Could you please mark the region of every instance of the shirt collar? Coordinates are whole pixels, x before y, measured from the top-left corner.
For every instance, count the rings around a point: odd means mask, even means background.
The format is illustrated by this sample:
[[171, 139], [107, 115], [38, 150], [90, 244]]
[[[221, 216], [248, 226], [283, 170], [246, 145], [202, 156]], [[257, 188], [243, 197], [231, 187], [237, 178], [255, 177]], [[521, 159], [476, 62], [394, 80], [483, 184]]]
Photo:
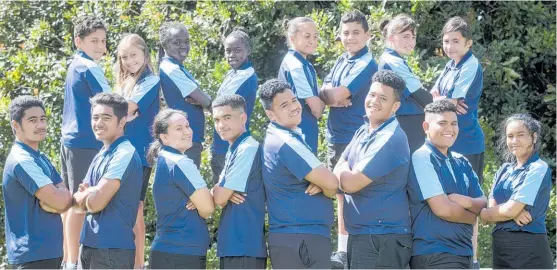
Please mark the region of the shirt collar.
[[182, 153], [176, 149], [170, 146], [164, 145], [162, 146], [162, 150], [172, 153], [182, 155], [184, 154]]
[[309, 63], [306, 58], [305, 58], [298, 52], [294, 50], [290, 49], [289, 50], [288, 52], [294, 55], [301, 63], [305, 65], [309, 64]]
[[137, 81], [140, 81], [146, 78], [152, 74], [153, 74], [153, 73], [149, 67], [146, 67], [146, 68], [140, 76]]
[[391, 55], [399, 58], [404, 58], [401, 55], [394, 50], [390, 48], [386, 48], [385, 51], [387, 53]]
[[426, 139], [425, 142], [426, 145], [432, 152], [436, 157], [436, 158], [441, 160], [452, 159], [452, 152], [449, 147], [447, 152], [447, 156], [446, 156], [437, 149], [435, 145], [433, 145], [431, 141], [428, 139]]
[[230, 152], [234, 152], [237, 148], [244, 140], [250, 136], [250, 133], [247, 131], [246, 131], [237, 138], [231, 146], [230, 144]]
[[271, 121], [270, 124], [273, 127], [277, 129], [282, 130], [297, 136], [302, 137], [302, 133], [300, 128], [298, 128], [298, 127], [294, 130], [289, 129], [275, 122]]
[[470, 48], [468, 51], [462, 58], [459, 62], [459, 63], [455, 65], [455, 61], [453, 60], [450, 61], [450, 67], [456, 69], [460, 69], [465, 62], [472, 56], [472, 51]]
[[110, 152], [114, 151], [114, 150], [117, 146], [123, 142], [128, 140], [127, 136], [123, 136], [125, 135], [122, 136], [118, 138], [111, 144], [110, 145], [105, 151], [106, 152]]
[[252, 65], [252, 64], [250, 60], [246, 60], [237, 70], [245, 70], [253, 66]]
[[182, 61], [181, 63], [180, 61], [169, 56], [165, 56], [164, 55], [163, 60], [167, 60], [182, 67], [183, 67]]
[[534, 152], [528, 160], [520, 167], [516, 167], [516, 161], [512, 167], [516, 170], [520, 170], [524, 169], [530, 165], [533, 162], [537, 161], [539, 159], [539, 155], [538, 152]]
[[15, 140], [15, 144], [16, 144], [20, 147], [27, 152], [28, 152], [34, 156], [40, 156], [40, 151], [34, 149], [28, 145], [18, 140]]
[[77, 50], [77, 55], [81, 57], [89, 60], [94, 61], [94, 60], [83, 51], [81, 50]]
[[367, 46], [363, 46], [365, 47], [359, 51], [359, 52], [354, 55], [350, 57], [349, 56], [347, 52], [345, 55], [346, 59], [349, 60], [355, 60], [361, 57], [367, 53], [368, 53], [369, 50]]

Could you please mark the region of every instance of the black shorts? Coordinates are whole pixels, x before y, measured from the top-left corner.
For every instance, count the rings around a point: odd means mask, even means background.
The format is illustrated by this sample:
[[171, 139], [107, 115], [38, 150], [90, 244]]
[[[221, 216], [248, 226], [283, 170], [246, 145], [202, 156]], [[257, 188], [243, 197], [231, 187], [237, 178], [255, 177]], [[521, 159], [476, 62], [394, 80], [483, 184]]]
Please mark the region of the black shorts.
[[435, 253], [431, 254], [412, 256], [410, 260], [410, 268], [413, 269], [471, 269], [472, 263], [471, 256], [460, 256], [447, 253]]
[[406, 133], [411, 154], [421, 147], [425, 142], [426, 136], [422, 126], [425, 118], [425, 114], [420, 114], [416, 115], [402, 115], [396, 117], [402, 129]]
[[269, 233], [268, 240], [269, 252], [271, 263], [273, 269], [330, 269], [331, 265], [330, 259], [331, 253], [331, 242], [329, 238], [320, 235], [310, 234], [297, 234], [275, 233]]
[[93, 248], [81, 245], [80, 255], [80, 259], [78, 269], [133, 269], [135, 260], [135, 249], [131, 250], [131, 249], [102, 248]]
[[146, 193], [147, 189], [148, 189], [150, 177], [152, 169], [153, 168], [147, 167], [143, 167], [143, 179], [141, 192], [140, 201], [145, 201]]
[[220, 257], [220, 269], [266, 269], [267, 258], [261, 258], [245, 256], [231, 256], [227, 257]]
[[162, 252], [151, 250], [149, 258], [149, 265], [151, 269], [206, 269], [206, 256], [187, 255], [171, 253]]
[[334, 144], [328, 143], [327, 156], [327, 164], [328, 168], [332, 171], [336, 165], [342, 155], [342, 154], [348, 145], [349, 144]]
[[484, 157], [484, 153], [480, 153], [480, 154], [467, 155], [463, 155], [467, 158], [478, 178], [480, 185], [484, 184], [483, 183]]
[[61, 176], [64, 183], [71, 193], [73, 194], [77, 191], [79, 186], [83, 181], [88, 171], [90, 165], [99, 150], [95, 149], [79, 148], [71, 148], [64, 146], [66, 145], [61, 144], [60, 150], [61, 164]]
[[403, 269], [407, 268], [412, 252], [412, 234], [364, 234], [362, 235], [349, 235], [348, 242], [348, 265], [350, 269], [374, 269], [378, 268], [387, 269]]
[[548, 239], [547, 234], [536, 234], [525, 232], [496, 231], [492, 237], [493, 263], [493, 269], [553, 269], [553, 258]]
[[9, 264], [7, 268], [8, 269], [59, 269], [61, 265], [62, 261], [62, 257], [57, 258], [47, 259], [17, 264]]

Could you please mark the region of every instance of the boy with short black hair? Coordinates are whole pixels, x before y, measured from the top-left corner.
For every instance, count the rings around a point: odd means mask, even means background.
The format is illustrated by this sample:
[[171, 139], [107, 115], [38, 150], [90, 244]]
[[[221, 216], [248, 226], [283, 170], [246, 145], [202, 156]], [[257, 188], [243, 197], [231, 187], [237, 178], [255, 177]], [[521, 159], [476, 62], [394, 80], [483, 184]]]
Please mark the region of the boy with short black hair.
[[[91, 117], [91, 106], [88, 100], [98, 93], [112, 91], [104, 75], [104, 71], [97, 65], [96, 61], [100, 60], [106, 52], [106, 37], [107, 25], [100, 19], [93, 16], [86, 15], [76, 18], [74, 25], [74, 40], [77, 50], [68, 69], [65, 84], [64, 104], [61, 130], [62, 134], [61, 150], [62, 178], [72, 194], [76, 193], [83, 180], [91, 162], [103, 144], [96, 140], [90, 125]], [[71, 208], [64, 217], [64, 231], [66, 248], [65, 253], [65, 267], [74, 270], [77, 266], [79, 243], [79, 235], [83, 221], [84, 215], [76, 213]]]

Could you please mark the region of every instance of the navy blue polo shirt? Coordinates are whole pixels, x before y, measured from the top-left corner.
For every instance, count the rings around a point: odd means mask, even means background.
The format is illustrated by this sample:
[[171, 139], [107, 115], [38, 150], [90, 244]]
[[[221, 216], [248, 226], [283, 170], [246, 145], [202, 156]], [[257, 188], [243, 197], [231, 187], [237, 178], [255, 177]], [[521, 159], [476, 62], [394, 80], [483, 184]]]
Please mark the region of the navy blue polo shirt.
[[153, 195], [157, 217], [157, 223], [156, 234], [151, 246], [151, 250], [155, 250], [161, 252], [186, 255], [205, 256], [209, 246], [209, 234], [206, 222], [199, 214], [197, 210], [188, 210], [185, 205], [190, 201], [190, 197], [197, 190], [207, 186], [196, 166], [191, 159], [177, 150], [168, 146], [164, 146], [160, 152], [158, 157], [153, 188]]
[[472, 242], [473, 226], [469, 224], [450, 222], [437, 217], [431, 209], [426, 200], [439, 195], [456, 193], [474, 198], [482, 197], [483, 193], [479, 184], [477, 176], [468, 161], [463, 155], [449, 150], [448, 157], [444, 155], [427, 139], [424, 145], [412, 154], [412, 168], [409, 181], [408, 192], [412, 220], [413, 242], [413, 256], [437, 253], [448, 253], [459, 256], [472, 256]]
[[305, 141], [310, 147], [313, 153], [317, 155], [318, 139], [318, 119], [313, 116], [311, 109], [305, 101], [305, 99], [316, 96], [318, 96], [318, 89], [316, 72], [312, 64], [299, 53], [293, 50], [289, 50], [283, 60], [278, 73], [278, 78], [287, 82], [290, 86], [302, 105], [302, 121], [298, 126], [301, 130]]
[[534, 233], [546, 233], [546, 229], [545, 220], [550, 198], [552, 184], [551, 179], [551, 170], [546, 162], [540, 159], [538, 154], [534, 153], [524, 165], [518, 168], [512, 163], [507, 163], [503, 164], [496, 174], [493, 186], [490, 194], [490, 198], [495, 200], [498, 205], [505, 203], [509, 200], [520, 202], [525, 204], [525, 210], [529, 212], [532, 217], [532, 221], [526, 225], [522, 227], [516, 224], [514, 220], [496, 223], [493, 232], [501, 230], [506, 231], [520, 231]]
[[479, 100], [482, 94], [483, 80], [483, 74], [482, 67], [478, 59], [473, 55], [470, 49], [463, 57], [459, 63], [455, 65], [454, 60], [450, 60], [446, 65], [442, 73], [437, 80], [434, 88], [438, 89], [441, 96], [446, 96], [447, 98], [463, 100], [468, 107], [467, 113], [463, 115], [457, 114], [459, 129], [459, 134], [451, 150], [466, 155], [479, 154], [485, 151], [485, 146], [484, 135], [479, 122], [478, 111]]
[[[243, 97], [246, 103], [246, 115], [247, 113], [246, 129], [249, 133], [249, 125], [251, 117], [255, 104], [257, 88], [258, 88], [257, 80], [257, 76], [250, 61], [247, 61], [236, 70], [232, 70], [228, 72], [223, 82], [217, 92], [217, 96], [237, 94]], [[212, 153], [221, 154], [225, 154], [229, 147], [228, 142], [221, 139], [220, 135], [214, 129], [213, 136], [213, 143], [211, 147]]]
[[262, 157], [263, 161], [262, 172], [266, 194], [267, 207], [269, 215], [269, 232], [274, 233], [301, 234], [316, 234], [329, 238], [333, 217], [333, 205], [331, 200], [321, 193], [311, 196], [304, 192], [311, 183], [303, 178], [314, 169], [322, 164], [303, 141], [300, 129], [290, 130], [271, 121], [267, 129], [263, 147]]
[[94, 158], [83, 182], [88, 184], [92, 187], [97, 186], [101, 179], [117, 179], [121, 182], [118, 190], [103, 210], [94, 214], [89, 212], [86, 215], [81, 235], [81, 244], [88, 247], [95, 248], [104, 248], [135, 249], [133, 228], [135, 224], [139, 204], [143, 173], [141, 161], [139, 155], [126, 136], [122, 136], [114, 141], [111, 145], [102, 149]]
[[25, 144], [16, 140], [13, 145], [4, 165], [2, 186], [4, 203], [5, 240], [9, 264], [21, 264], [41, 260], [63, 257], [63, 245], [62, 222], [59, 214], [48, 213], [40, 207], [39, 200], [35, 195], [39, 189], [49, 184], [57, 185], [62, 182], [60, 175], [45, 155]]
[[220, 177], [219, 186], [241, 193], [246, 195], [245, 200], [242, 204], [227, 203], [221, 214], [217, 242], [218, 243], [217, 254], [220, 257], [235, 256], [245, 256], [263, 258], [267, 257], [264, 233], [265, 209], [265, 194], [261, 172], [261, 148], [258, 142], [254, 139], [246, 132], [239, 137], [231, 146], [227, 154], [224, 168]]
[[379, 70], [390, 70], [394, 72], [404, 80], [406, 84], [406, 87], [400, 100], [402, 104], [396, 113], [398, 115], [416, 115], [423, 114], [424, 112], [423, 108], [410, 97], [411, 94], [423, 87], [419, 79], [412, 71], [403, 57], [395, 51], [389, 48], [387, 48], [381, 56], [379, 66]]
[[185, 98], [189, 96], [195, 89], [200, 88], [198, 84], [186, 68], [177, 60], [170, 57], [164, 56], [160, 64], [160, 70], [159, 74], [162, 91], [166, 102], [169, 108], [181, 110], [187, 113], [189, 123], [193, 131], [192, 141], [200, 143], [204, 142], [205, 123], [205, 119], [202, 106], [193, 105], [185, 101]]
[[127, 123], [125, 127], [125, 133], [141, 158], [142, 164], [145, 167], [151, 167], [147, 161], [146, 156], [150, 143], [153, 141], [152, 132], [152, 127], [154, 119], [160, 108], [159, 94], [160, 84], [159, 77], [150, 70], [146, 69], [137, 81], [132, 91], [131, 96], [125, 98], [129, 100], [135, 102], [138, 106], [139, 115], [132, 121]]
[[364, 124], [363, 117], [365, 114], [365, 99], [369, 91], [372, 81], [372, 77], [378, 69], [377, 64], [373, 58], [372, 53], [365, 46], [361, 51], [351, 57], [346, 53], [340, 56], [330, 72], [325, 79], [323, 85], [329, 85], [333, 87], [343, 86], [349, 89], [351, 96], [350, 98], [352, 105], [348, 107], [331, 107], [329, 113], [327, 125], [327, 138], [329, 143], [334, 144], [348, 144], [357, 130]]
[[362, 234], [411, 234], [409, 208], [406, 190], [410, 165], [410, 152], [406, 136], [394, 115], [374, 131], [369, 131], [369, 124], [365, 123], [356, 133], [354, 137], [343, 153], [343, 157], [348, 163], [350, 169], [359, 171], [371, 179], [372, 183], [355, 193], [345, 194], [344, 207], [344, 218], [346, 229], [351, 235]]
[[111, 89], [104, 75], [104, 71], [87, 55], [83, 51], [78, 50], [73, 59], [68, 69], [65, 82], [65, 89], [63, 113], [61, 130], [62, 134], [62, 142], [66, 147], [73, 148], [85, 148], [102, 149], [102, 143], [95, 138], [91, 125], [91, 109], [90, 98], [101, 92], [110, 92]]

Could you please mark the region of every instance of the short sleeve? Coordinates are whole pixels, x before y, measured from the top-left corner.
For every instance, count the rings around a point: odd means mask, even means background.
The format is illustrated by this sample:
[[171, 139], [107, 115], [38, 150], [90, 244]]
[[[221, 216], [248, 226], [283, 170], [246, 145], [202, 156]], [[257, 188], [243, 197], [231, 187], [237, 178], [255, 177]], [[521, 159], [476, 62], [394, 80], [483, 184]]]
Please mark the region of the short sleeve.
[[[389, 140], [386, 144], [380, 142], [374, 143], [368, 147], [364, 156], [356, 164], [353, 168], [364, 174], [372, 181], [377, 182], [400, 166], [409, 162], [409, 149], [403, 149], [404, 146], [409, 147], [401, 142], [397, 142], [393, 140]], [[381, 140], [381, 138], [376, 138], [376, 140]]]
[[139, 84], [134, 87], [132, 96], [129, 99], [137, 104], [141, 113], [147, 110], [151, 104], [157, 100], [160, 84], [160, 80], [158, 76], [149, 76]]
[[292, 78], [293, 83], [296, 90], [296, 94], [299, 99], [304, 99], [309, 98], [315, 96], [312, 89], [311, 85], [309, 82], [313, 80], [310, 73], [311, 71], [307, 70], [308, 68], [301, 65], [289, 71]]
[[111, 87], [110, 87], [102, 69], [96, 65], [92, 66], [89, 66], [87, 72], [85, 72], [85, 80], [90, 88], [93, 96], [99, 93], [105, 92], [109, 92], [111, 91]]
[[224, 167], [226, 171], [222, 174], [222, 178], [220, 186], [228, 189], [240, 192], [246, 192], [246, 188], [249, 178], [252, 167], [257, 156], [258, 150], [258, 146], [246, 146], [240, 145], [234, 156], [226, 160]]
[[121, 181], [124, 180], [124, 175], [127, 170], [130, 166], [133, 161], [134, 153], [135, 155], [135, 150], [130, 142], [125, 142], [120, 144], [115, 151], [111, 160], [105, 172], [102, 177], [106, 179], [117, 179]]
[[160, 68], [167, 74], [170, 79], [180, 91], [183, 98], [188, 97], [192, 92], [198, 88], [198, 85], [186, 75], [184, 71], [182, 71], [180, 67], [168, 61], [163, 61]]
[[49, 184], [54, 184], [51, 180], [36, 163], [32, 160], [26, 160], [21, 161], [15, 169], [15, 173], [17, 180], [29, 193], [33, 195], [41, 188]]
[[530, 167], [523, 177], [523, 181], [514, 189], [512, 194], [510, 198], [512, 200], [518, 201], [527, 205], [533, 206], [539, 190], [542, 184], [544, 179], [549, 172], [549, 168], [546, 162], [542, 162], [531, 163]]
[[350, 93], [353, 95], [357, 93], [371, 82], [373, 76], [378, 69], [376, 62], [372, 58], [371, 54], [361, 58], [363, 59], [358, 59], [354, 65], [350, 70], [348, 75], [341, 80], [340, 85], [341, 85], [349, 89]]
[[436, 171], [430, 159], [430, 153], [426, 151], [420, 149], [412, 155], [412, 168], [414, 172], [420, 192], [424, 201], [428, 199], [445, 193]]
[[294, 139], [293, 139], [283, 145], [279, 151], [279, 157], [281, 161], [290, 172], [301, 182], [305, 177], [308, 174], [314, 169], [321, 165], [321, 163], [313, 153], [305, 146], [300, 142]]
[[482, 76], [481, 67], [477, 59], [476, 58], [472, 58], [463, 65], [460, 70], [459, 75], [454, 84], [453, 89], [450, 94], [449, 98], [454, 98], [456, 99], [465, 98], [470, 89], [474, 87], [482, 87], [476, 84], [480, 81], [478, 77]]
[[196, 190], [203, 188], [207, 186], [199, 171], [196, 166], [191, 159], [183, 158], [178, 161], [174, 170], [174, 177], [173, 181], [187, 196], [191, 196]]

